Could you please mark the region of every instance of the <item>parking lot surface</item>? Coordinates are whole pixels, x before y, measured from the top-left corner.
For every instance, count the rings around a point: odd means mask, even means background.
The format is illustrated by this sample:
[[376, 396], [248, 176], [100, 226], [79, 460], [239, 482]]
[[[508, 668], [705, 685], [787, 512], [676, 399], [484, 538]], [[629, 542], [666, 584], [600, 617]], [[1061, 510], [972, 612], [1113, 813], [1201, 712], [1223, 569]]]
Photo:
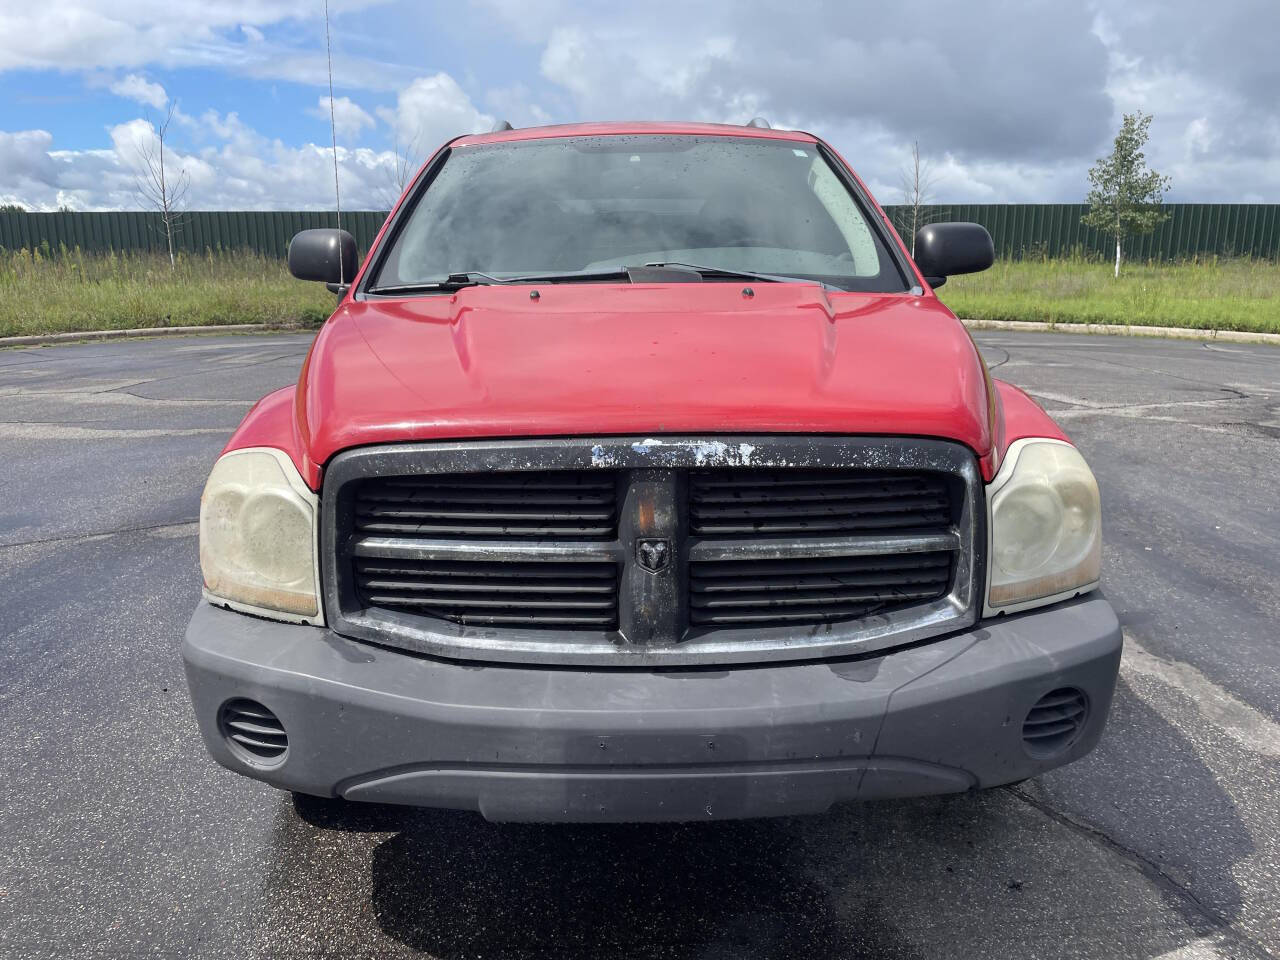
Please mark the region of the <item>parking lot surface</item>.
[[670, 826], [588, 827], [490, 825], [473, 814], [303, 802], [220, 769], [205, 756], [190, 711], [178, 645], [199, 593], [196, 522], [200, 489], [217, 452], [253, 400], [296, 379], [308, 336], [217, 336], [0, 351], [0, 647], [4, 660], [0, 701], [0, 956], [347, 956], [526, 957], [1229, 958], [1280, 957], [1280, 499], [1280, 349], [1244, 345], [1001, 332], [976, 335], [994, 374], [1032, 392], [1072, 435], [1097, 473], [1104, 502], [1105, 588], [1125, 626], [1126, 652], [1108, 734], [1086, 760], [1017, 787], [944, 798], [843, 807], [823, 817]]

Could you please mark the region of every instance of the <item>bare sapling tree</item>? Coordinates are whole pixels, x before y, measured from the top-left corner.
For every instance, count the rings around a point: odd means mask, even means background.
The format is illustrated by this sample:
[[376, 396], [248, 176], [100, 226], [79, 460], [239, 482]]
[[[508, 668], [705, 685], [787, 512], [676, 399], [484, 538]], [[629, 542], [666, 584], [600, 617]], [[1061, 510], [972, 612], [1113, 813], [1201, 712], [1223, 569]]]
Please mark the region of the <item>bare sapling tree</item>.
[[934, 177], [930, 163], [921, 157], [918, 141], [913, 141], [911, 148], [911, 160], [901, 171], [902, 208], [899, 213], [899, 230], [907, 235], [913, 258], [915, 254], [915, 239], [917, 231], [930, 221], [929, 205], [933, 202]]
[[393, 164], [388, 173], [387, 185], [381, 192], [387, 207], [392, 207], [396, 204], [416, 172], [420, 161], [419, 139], [416, 135], [410, 138], [407, 143], [402, 144], [397, 133], [393, 143]]
[[1110, 155], [1099, 159], [1088, 174], [1091, 187], [1086, 199], [1089, 209], [1081, 222], [1115, 238], [1114, 277], [1120, 277], [1123, 241], [1128, 236], [1149, 234], [1171, 217], [1161, 209], [1164, 193], [1170, 188], [1171, 180], [1147, 168], [1143, 149], [1148, 139], [1148, 130], [1152, 117], [1140, 112], [1125, 114]]
[[137, 147], [141, 170], [136, 179], [136, 190], [143, 204], [153, 209], [159, 214], [172, 270], [176, 267], [174, 244], [176, 234], [180, 228], [180, 215], [190, 183], [186, 170], [180, 166], [175, 172], [170, 164], [166, 145], [170, 126], [175, 115], [176, 103], [170, 102], [162, 122], [156, 127], [155, 136], [144, 140]]

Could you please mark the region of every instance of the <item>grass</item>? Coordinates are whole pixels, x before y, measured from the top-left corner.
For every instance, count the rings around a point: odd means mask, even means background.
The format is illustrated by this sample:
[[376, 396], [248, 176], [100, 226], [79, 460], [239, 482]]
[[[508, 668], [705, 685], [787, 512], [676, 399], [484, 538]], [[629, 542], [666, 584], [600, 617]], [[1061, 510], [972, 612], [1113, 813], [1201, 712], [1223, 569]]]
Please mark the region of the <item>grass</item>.
[[[90, 255], [78, 251], [0, 251], [0, 336], [94, 330], [250, 323], [320, 323], [330, 314], [336, 301], [321, 285], [292, 279], [282, 261], [245, 252], [209, 253], [202, 257], [181, 257], [173, 270], [166, 257], [140, 254]], [[1210, 259], [1198, 262], [1126, 265], [1118, 282], [1112, 276], [1110, 265], [1075, 256], [1069, 259], [1002, 261], [984, 273], [954, 278], [938, 292], [961, 318], [1062, 323], [1114, 323], [1280, 333], [1280, 263], [1245, 259]]]
[[1242, 259], [1212, 259], [1172, 264], [1125, 264], [1117, 281], [1109, 264], [1073, 258], [1057, 260], [1000, 261], [983, 273], [953, 278], [938, 292], [941, 299], [961, 318], [979, 320], [1039, 321], [1053, 323], [1107, 323], [1280, 333], [1280, 264], [1273, 261]]
[[292, 279], [282, 261], [245, 252], [211, 253], [203, 257], [181, 257], [172, 270], [167, 257], [141, 254], [93, 255], [78, 251], [0, 251], [0, 336], [8, 336], [94, 330], [253, 323], [321, 323], [332, 311], [336, 299], [319, 284]]

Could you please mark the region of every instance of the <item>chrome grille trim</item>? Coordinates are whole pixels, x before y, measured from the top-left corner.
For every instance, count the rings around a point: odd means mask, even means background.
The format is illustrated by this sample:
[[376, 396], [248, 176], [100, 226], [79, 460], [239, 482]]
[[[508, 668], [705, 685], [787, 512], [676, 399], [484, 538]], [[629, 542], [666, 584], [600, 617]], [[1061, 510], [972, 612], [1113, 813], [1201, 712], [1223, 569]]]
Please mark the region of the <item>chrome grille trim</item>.
[[710, 539], [697, 539], [689, 545], [689, 560], [696, 561], [852, 556], [873, 556], [890, 554], [932, 552], [942, 550], [959, 550], [962, 541], [960, 535], [954, 532], [888, 537], [848, 537], [806, 541], [780, 540], [762, 538], [754, 541], [734, 541]]
[[[322, 498], [323, 575], [327, 621], [338, 634], [445, 658], [558, 665], [633, 666], [688, 666], [824, 658], [854, 655], [931, 638], [973, 625], [977, 621], [986, 540], [981, 481], [973, 453], [958, 443], [928, 439], [784, 435], [600, 438], [419, 443], [360, 448], [337, 455], [326, 468]], [[611, 539], [544, 540], [520, 536], [476, 538], [389, 535], [357, 528], [354, 495], [362, 481], [487, 472], [595, 471], [618, 478], [617, 527]], [[861, 530], [854, 536], [825, 530], [760, 536], [694, 536], [689, 519], [689, 477], [693, 472], [812, 470], [935, 472], [946, 476], [954, 513], [945, 529]], [[357, 562], [611, 563], [618, 572], [617, 624], [605, 630], [586, 623], [534, 630], [518, 622], [461, 623], [392, 606], [364, 605], [357, 587]], [[826, 618], [818, 626], [772, 615], [762, 627], [751, 622], [699, 623], [689, 613], [693, 564], [741, 561], [794, 561], [923, 554], [947, 550], [953, 558], [949, 590], [942, 596], [916, 603], [912, 589], [903, 589], [904, 608], [869, 613], [856, 619]], [[661, 572], [646, 572], [637, 562], [637, 540], [669, 537], [672, 562]], [[462, 602], [467, 594], [449, 594], [451, 602]]]
[[487, 560], [498, 561], [528, 559], [539, 559], [588, 562], [598, 560], [611, 560], [617, 557], [618, 551], [613, 545], [593, 542], [564, 542], [546, 543], [519, 541], [497, 543], [440, 541], [389, 537], [359, 536], [350, 541], [350, 554], [358, 556], [429, 560]]

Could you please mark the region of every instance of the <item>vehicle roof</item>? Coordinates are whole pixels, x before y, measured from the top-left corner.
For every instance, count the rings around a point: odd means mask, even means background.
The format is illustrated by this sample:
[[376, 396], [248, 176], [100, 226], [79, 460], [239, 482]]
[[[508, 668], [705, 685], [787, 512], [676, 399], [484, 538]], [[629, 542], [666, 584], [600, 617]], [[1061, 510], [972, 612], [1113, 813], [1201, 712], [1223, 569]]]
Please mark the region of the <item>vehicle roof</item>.
[[616, 121], [549, 125], [520, 128], [496, 132], [466, 135], [453, 142], [453, 146], [460, 146], [554, 138], [584, 136], [634, 135], [681, 135], [726, 136], [807, 142], [816, 142], [816, 137], [806, 132], [721, 123]]

